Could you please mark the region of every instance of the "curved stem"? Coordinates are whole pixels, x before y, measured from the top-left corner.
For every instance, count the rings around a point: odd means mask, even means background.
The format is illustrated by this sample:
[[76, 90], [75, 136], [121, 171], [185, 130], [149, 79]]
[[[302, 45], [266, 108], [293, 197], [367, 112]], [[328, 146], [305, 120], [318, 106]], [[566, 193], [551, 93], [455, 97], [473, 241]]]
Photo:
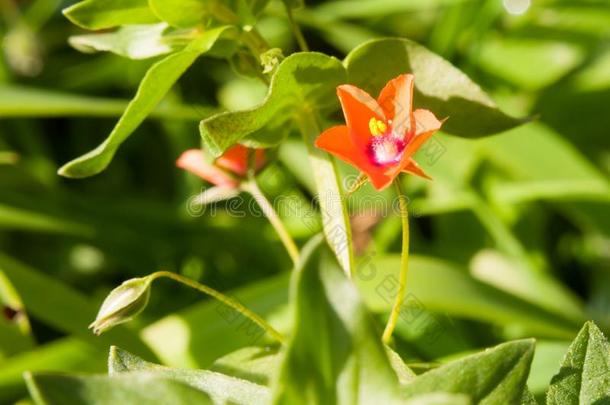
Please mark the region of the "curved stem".
[[249, 179], [241, 184], [241, 189], [249, 193], [256, 201], [271, 224], [274, 228], [292, 260], [295, 267], [298, 262], [300, 256], [298, 247], [286, 229], [283, 223], [271, 204], [264, 195], [258, 186], [254, 178]]
[[301, 51], [306, 52], [310, 51], [308, 45], [298, 24], [295, 20], [290, 5], [287, 4], [287, 2], [284, 2], [287, 14], [291, 28]]
[[394, 182], [394, 183], [399, 199], [400, 211], [402, 222], [402, 243], [401, 266], [399, 276], [399, 282], [398, 289], [393, 307], [392, 309], [382, 337], [382, 341], [387, 344], [390, 340], [396, 325], [405, 296], [408, 270], [409, 250], [409, 232], [408, 209], [408, 204], [407, 199], [402, 190], [398, 177]]
[[251, 311], [236, 300], [200, 283], [175, 273], [167, 271], [159, 271], [149, 275], [150, 281], [151, 282], [159, 278], [169, 278], [201, 292], [212, 297], [226, 305], [234, 309], [244, 315], [263, 329], [270, 335], [281, 343], [285, 342], [282, 334], [276, 330], [258, 315]]

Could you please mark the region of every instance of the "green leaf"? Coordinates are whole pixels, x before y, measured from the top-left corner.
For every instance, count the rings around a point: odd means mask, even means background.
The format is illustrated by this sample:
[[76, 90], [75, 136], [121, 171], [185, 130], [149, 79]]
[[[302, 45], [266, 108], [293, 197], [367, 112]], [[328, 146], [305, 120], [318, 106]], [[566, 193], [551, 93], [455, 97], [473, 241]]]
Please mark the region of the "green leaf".
[[66, 164], [59, 170], [59, 174], [66, 177], [79, 178], [91, 176], [103, 171], [108, 165], [119, 147], [127, 138], [144, 120], [153, 110], [178, 79], [199, 56], [209, 50], [219, 38], [229, 27], [224, 26], [207, 31], [188, 45], [184, 50], [177, 52], [154, 64], [148, 71], [142, 81], [134, 98], [131, 102], [107, 139], [95, 149], [80, 157]]
[[166, 23], [157, 23], [159, 24], [139, 25], [131, 25], [122, 27], [115, 31], [110, 33], [104, 33], [74, 36], [69, 38], [69, 42], [71, 46], [80, 51], [86, 53], [91, 53], [99, 51], [107, 51], [122, 56], [133, 59], [144, 59], [172, 52], [180, 44], [171, 42], [163, 35], [168, 27]]
[[441, 392], [436, 393], [424, 394], [410, 399], [405, 402], [405, 405], [468, 405], [472, 404], [469, 397], [463, 394], [453, 394]]
[[461, 393], [469, 395], [474, 403], [481, 404], [513, 404], [520, 403], [526, 386], [526, 382], [534, 350], [534, 341], [530, 339], [509, 342], [453, 362], [423, 374], [414, 379], [411, 383], [403, 387], [403, 393], [408, 397], [441, 391], [455, 393]]
[[[0, 85], [0, 117], [47, 117], [68, 116], [113, 117], [121, 116], [128, 104], [128, 100], [84, 96], [51, 90], [11, 85]], [[203, 115], [208, 115], [213, 111], [210, 107], [183, 105], [178, 105], [173, 104], [160, 104], [150, 114], [150, 118], [200, 120]]]
[[172, 26], [182, 28], [188, 28], [205, 23], [205, 17], [211, 16], [215, 8], [222, 4], [217, 0], [182, 0], [178, 1], [172, 0], [149, 0], [150, 6], [158, 18], [166, 22]]
[[26, 373], [25, 377], [30, 393], [36, 404], [43, 405], [98, 405], [139, 404], [162, 405], [168, 404], [185, 405], [201, 405], [213, 403], [206, 394], [186, 384], [149, 373], [130, 373], [117, 377], [97, 375], [69, 375], [38, 373]]
[[610, 345], [602, 333], [593, 322], [586, 322], [570, 346], [561, 366], [560, 371], [552, 378], [551, 383], [547, 396], [547, 404], [576, 405], [601, 404], [606, 403], [610, 397]]
[[153, 375], [185, 383], [206, 393], [210, 396], [215, 404], [221, 405], [227, 403], [247, 405], [268, 403], [270, 393], [266, 387], [244, 380], [205, 370], [191, 370], [170, 368], [147, 362], [119, 348], [111, 347], [108, 363], [110, 376], [116, 376], [131, 372], [148, 372]]
[[246, 347], [231, 353], [216, 360], [210, 368], [211, 371], [215, 371], [223, 374], [243, 379], [263, 385], [267, 385], [274, 377], [276, 372], [279, 368], [281, 357], [276, 349], [264, 347]]
[[428, 109], [441, 118], [450, 118], [443, 126], [443, 132], [468, 137], [477, 137], [501, 132], [521, 124], [524, 120], [511, 117], [502, 112], [486, 93], [463, 73], [441, 57], [414, 42], [404, 39], [391, 38], [369, 41], [351, 51], [345, 61], [350, 82], [364, 89], [375, 97], [389, 80], [403, 73], [411, 72], [415, 75], [414, 107]]
[[63, 10], [63, 14], [73, 23], [85, 29], [96, 30], [115, 27], [120, 25], [137, 24], [145, 24], [158, 22], [157, 18], [149, 7], [147, 0], [85, 0]]
[[[286, 121], [294, 117], [298, 111], [313, 110], [330, 105], [336, 106], [335, 88], [346, 80], [345, 70], [338, 59], [319, 53], [308, 52], [294, 54], [283, 60], [272, 77], [268, 94], [261, 104], [251, 109], [240, 111], [221, 113], [201, 121], [200, 129], [204, 144], [213, 155], [218, 156], [231, 146], [249, 135], [273, 122], [277, 126], [278, 117]], [[256, 137], [261, 144], [265, 141], [263, 136]], [[274, 143], [270, 143], [266, 146], [274, 145], [277, 141], [274, 135]]]
[[397, 353], [388, 346], [385, 346], [386, 352], [389, 358], [391, 366], [398, 377], [399, 383], [402, 385], [406, 384], [412, 380], [416, 375], [404, 362], [398, 353]]
[[353, 285], [342, 272], [327, 246], [321, 243], [322, 238], [318, 235], [302, 251], [302, 260], [293, 280], [294, 320], [292, 335], [285, 348], [283, 363], [274, 390], [274, 403], [289, 404], [328, 404], [333, 403], [358, 404], [378, 403], [383, 404], [399, 403], [397, 378], [390, 364], [379, 333]]
[[76, 338], [71, 337], [58, 339], [11, 357], [2, 363], [0, 370], [0, 403], [10, 403], [25, 395], [27, 391], [23, 377], [23, 373], [27, 371], [45, 371], [43, 370], [90, 372], [102, 372], [106, 355], [106, 348], [102, 349]]

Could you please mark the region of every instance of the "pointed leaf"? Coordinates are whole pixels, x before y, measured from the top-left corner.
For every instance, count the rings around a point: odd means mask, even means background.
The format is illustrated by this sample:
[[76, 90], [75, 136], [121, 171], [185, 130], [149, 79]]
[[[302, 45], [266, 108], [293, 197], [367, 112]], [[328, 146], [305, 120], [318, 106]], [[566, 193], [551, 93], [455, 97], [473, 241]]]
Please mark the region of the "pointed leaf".
[[443, 126], [443, 131], [452, 134], [469, 137], [477, 137], [501, 132], [521, 124], [524, 120], [511, 117], [502, 112], [485, 92], [462, 72], [447, 61], [420, 45], [407, 39], [389, 38], [367, 42], [356, 48], [348, 55], [345, 61], [350, 82], [366, 90], [376, 97], [378, 93], [387, 81], [403, 73], [412, 72], [415, 76], [415, 107], [428, 109], [441, 118], [450, 117]]
[[158, 22], [157, 18], [149, 7], [148, 0], [85, 0], [63, 10], [64, 15], [73, 23], [85, 29], [96, 30], [115, 27], [120, 25], [135, 24], [145, 24]]
[[587, 321], [570, 346], [561, 366], [560, 372], [553, 377], [547, 396], [547, 404], [576, 405], [599, 404], [606, 403], [610, 397], [610, 345], [598, 327], [592, 322]]
[[117, 377], [98, 375], [68, 375], [37, 373], [31, 374], [27, 373], [25, 377], [30, 393], [36, 404], [43, 405], [101, 405], [134, 404], [161, 405], [169, 404], [184, 405], [201, 405], [213, 403], [206, 394], [186, 384], [149, 373], [131, 373]]
[[110, 376], [133, 372], [145, 372], [187, 384], [208, 394], [215, 404], [221, 405], [227, 403], [248, 405], [268, 403], [270, 393], [266, 387], [244, 380], [205, 370], [197, 370], [175, 369], [147, 362], [138, 357], [116, 347], [112, 347], [108, 362]]
[[413, 397], [417, 395], [442, 391], [442, 392], [461, 393], [469, 395], [474, 403], [481, 404], [513, 404], [520, 403], [524, 392], [534, 349], [534, 340], [519, 340], [502, 344], [483, 352], [466, 357], [420, 375], [402, 389], [406, 397]]
[[302, 260], [293, 280], [294, 320], [291, 339], [287, 344], [279, 376], [274, 388], [274, 404], [364, 404], [373, 403], [388, 404], [399, 403], [397, 378], [390, 364], [379, 334], [373, 324], [373, 320], [365, 308], [355, 288], [342, 272], [327, 246], [321, 243], [322, 237], [315, 237], [303, 250]]
[[119, 147], [153, 110], [178, 79], [195, 60], [202, 54], [211, 49], [214, 44], [229, 27], [224, 26], [204, 32], [200, 37], [194, 40], [182, 51], [175, 53], [156, 63], [149, 69], [142, 81], [134, 98], [130, 103], [107, 139], [95, 149], [80, 157], [66, 164], [59, 170], [59, 174], [67, 177], [78, 178], [92, 176], [104, 170], [108, 165]]
[[[338, 59], [319, 53], [309, 52], [294, 54], [283, 60], [272, 77], [271, 83], [267, 96], [261, 104], [248, 110], [221, 113], [201, 121], [200, 129], [204, 144], [211, 153], [218, 156], [231, 146], [258, 130], [273, 122], [275, 128], [279, 126], [278, 119], [283, 119], [284, 122], [294, 117], [297, 112], [309, 109], [313, 110], [330, 105], [337, 106], [335, 88], [346, 81], [345, 70]], [[257, 141], [261, 143], [266, 140], [263, 135], [257, 134]], [[277, 141], [274, 133], [273, 140]]]

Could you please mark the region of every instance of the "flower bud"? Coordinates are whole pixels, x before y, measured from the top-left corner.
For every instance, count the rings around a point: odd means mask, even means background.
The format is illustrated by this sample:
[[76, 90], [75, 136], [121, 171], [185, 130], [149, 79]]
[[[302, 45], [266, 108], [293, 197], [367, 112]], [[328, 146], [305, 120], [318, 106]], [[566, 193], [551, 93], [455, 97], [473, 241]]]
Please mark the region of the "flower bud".
[[153, 280], [148, 277], [131, 279], [124, 282], [118, 287], [111, 291], [103, 303], [94, 322], [89, 327], [97, 336], [117, 325], [123, 323], [128, 322], [144, 310], [148, 303], [150, 295], [150, 285]]

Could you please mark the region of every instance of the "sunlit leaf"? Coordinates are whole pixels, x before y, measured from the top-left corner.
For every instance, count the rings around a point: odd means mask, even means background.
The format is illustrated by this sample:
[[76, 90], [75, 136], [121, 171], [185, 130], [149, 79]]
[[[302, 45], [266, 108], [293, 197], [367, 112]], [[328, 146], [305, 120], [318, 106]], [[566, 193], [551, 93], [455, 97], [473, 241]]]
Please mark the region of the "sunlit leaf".
[[570, 346], [559, 371], [553, 378], [547, 396], [547, 405], [574, 405], [601, 404], [606, 402], [610, 396], [610, 345], [605, 337], [596, 325], [592, 322], [587, 322], [578, 334]]
[[168, 26], [164, 22], [159, 24], [143, 25], [131, 25], [122, 27], [114, 32], [73, 36], [69, 38], [70, 45], [81, 52], [90, 53], [98, 51], [108, 51], [126, 57], [133, 59], [144, 59], [172, 52], [177, 44], [173, 44], [166, 38], [162, 35]]
[[[346, 81], [345, 70], [338, 59], [319, 53], [310, 52], [295, 54], [287, 58], [282, 62], [273, 76], [267, 96], [261, 104], [251, 109], [239, 111], [221, 113], [201, 121], [200, 129], [204, 144], [211, 153], [218, 156], [231, 146], [254, 132], [263, 128], [271, 122], [280, 119], [287, 121], [293, 118], [301, 111], [320, 108], [329, 105], [337, 105], [335, 93], [335, 87]], [[262, 136], [257, 137], [261, 145], [265, 140]]]
[[124, 373], [137, 372], [147, 372], [151, 374], [187, 384], [208, 394], [214, 403], [220, 405], [227, 403], [244, 405], [255, 404], [263, 404], [268, 402], [269, 392], [266, 387], [241, 379], [224, 375], [220, 373], [204, 370], [175, 369], [147, 362], [119, 348], [113, 347], [110, 352], [109, 361], [109, 372], [110, 376], [125, 377]]
[[121, 25], [134, 24], [145, 24], [158, 22], [158, 20], [149, 7], [148, 0], [84, 0], [64, 10], [63, 13], [70, 21], [79, 26], [87, 29], [96, 30], [114, 27]]
[[205, 32], [198, 38], [194, 40], [183, 50], [170, 55], [152, 66], [144, 77], [134, 98], [130, 103], [120, 119], [107, 139], [95, 149], [61, 167], [59, 172], [62, 176], [77, 178], [92, 176], [104, 170], [108, 165], [119, 147], [144, 120], [152, 111], [178, 79], [199, 56], [212, 48], [217, 40], [229, 27], [220, 27]]
[[495, 347], [442, 366], [419, 376], [410, 383], [403, 387], [403, 393], [408, 397], [441, 391], [441, 392], [462, 393], [470, 396], [473, 402], [479, 404], [515, 404], [520, 403], [526, 386], [526, 382], [534, 350], [534, 340], [521, 340], [502, 344]]
[[143, 372], [144, 373], [130, 373], [117, 377], [98, 375], [67, 375], [38, 373], [26, 374], [25, 378], [31, 395], [37, 405], [101, 405], [134, 404], [164, 405], [168, 404], [185, 405], [202, 405], [213, 404], [210, 398], [203, 392], [184, 383], [161, 377], [155, 374]]
[[390, 364], [379, 334], [353, 285], [345, 276], [327, 247], [321, 243], [322, 238], [317, 236], [303, 250], [303, 258], [293, 280], [294, 320], [292, 335], [285, 350], [282, 367], [274, 388], [274, 404], [327, 404], [332, 403], [357, 404], [380, 403], [387, 404], [400, 403], [397, 390], [398, 380]]
[[370, 41], [352, 50], [345, 60], [350, 82], [366, 90], [375, 97], [387, 81], [403, 73], [409, 72], [415, 74], [415, 107], [429, 109], [438, 117], [449, 118], [443, 126], [443, 132], [468, 137], [477, 137], [501, 132], [521, 124], [524, 120], [513, 118], [501, 111], [493, 101], [481, 88], [458, 69], [445, 60], [418, 44], [409, 40], [390, 38]]

